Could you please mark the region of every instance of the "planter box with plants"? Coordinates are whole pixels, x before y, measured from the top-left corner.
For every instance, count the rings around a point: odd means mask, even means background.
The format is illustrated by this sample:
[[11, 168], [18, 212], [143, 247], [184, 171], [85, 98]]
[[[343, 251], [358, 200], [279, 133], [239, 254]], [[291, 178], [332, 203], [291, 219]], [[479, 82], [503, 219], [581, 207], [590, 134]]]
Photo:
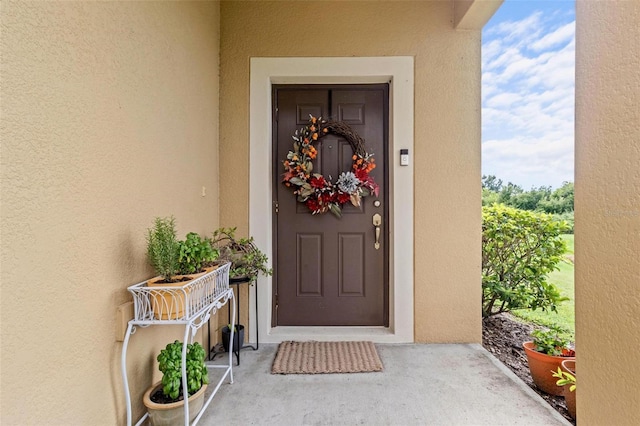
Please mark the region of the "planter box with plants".
[[[167, 218], [156, 218], [154, 227], [148, 229], [147, 238], [147, 253], [149, 261], [158, 275], [146, 282], [146, 287], [154, 290], [149, 293], [151, 306], [156, 320], [171, 320], [182, 319], [197, 312], [198, 306], [206, 304], [208, 298], [215, 297], [215, 291], [210, 291], [205, 279], [199, 279], [211, 273], [221, 262], [217, 262], [218, 252], [212, 246], [208, 240], [204, 240], [196, 233], [188, 233], [184, 241], [178, 241], [173, 217]], [[193, 280], [199, 280], [197, 286]]]
[[559, 330], [536, 330], [532, 332], [533, 341], [523, 343], [523, 345], [527, 358], [531, 375], [534, 382], [537, 387], [546, 393], [559, 396], [562, 395], [562, 388], [557, 386], [553, 374], [561, 367], [561, 362], [568, 359], [575, 360], [575, 351], [568, 346], [568, 341], [561, 337]]

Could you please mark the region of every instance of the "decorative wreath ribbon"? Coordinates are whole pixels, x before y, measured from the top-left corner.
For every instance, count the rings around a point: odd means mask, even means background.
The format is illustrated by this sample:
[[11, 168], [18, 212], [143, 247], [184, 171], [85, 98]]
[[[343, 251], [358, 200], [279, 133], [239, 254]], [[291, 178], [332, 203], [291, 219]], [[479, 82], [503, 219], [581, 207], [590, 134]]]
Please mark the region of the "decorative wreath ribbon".
[[[347, 123], [336, 121], [326, 121], [310, 115], [309, 124], [300, 130], [296, 130], [293, 136], [293, 150], [288, 152], [287, 159], [283, 161], [285, 172], [283, 176], [283, 181], [286, 186], [293, 188], [297, 201], [305, 204], [313, 214], [322, 214], [329, 211], [337, 217], [341, 217], [343, 205], [349, 202], [357, 207], [361, 205], [362, 198], [371, 194], [378, 196], [379, 186], [369, 174], [376, 166], [373, 154], [368, 154], [364, 148], [364, 141]], [[313, 161], [317, 156], [317, 150], [314, 144], [328, 134], [333, 134], [344, 137], [349, 143], [353, 151], [351, 170], [342, 172], [335, 183], [318, 173], [313, 173]]]

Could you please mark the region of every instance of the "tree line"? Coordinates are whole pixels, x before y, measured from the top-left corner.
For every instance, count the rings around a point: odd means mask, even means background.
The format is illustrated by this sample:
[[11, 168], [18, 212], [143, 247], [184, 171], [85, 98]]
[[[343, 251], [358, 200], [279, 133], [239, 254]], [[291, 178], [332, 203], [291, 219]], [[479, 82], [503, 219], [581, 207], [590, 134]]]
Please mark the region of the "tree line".
[[521, 186], [509, 182], [505, 184], [494, 175], [482, 175], [482, 206], [490, 206], [496, 204], [501, 204], [522, 210], [546, 213], [553, 215], [554, 219], [558, 221], [566, 221], [569, 226], [568, 232], [573, 233], [574, 189], [574, 182], [564, 182], [562, 186], [554, 190], [549, 186], [532, 187], [529, 191], [524, 190]]

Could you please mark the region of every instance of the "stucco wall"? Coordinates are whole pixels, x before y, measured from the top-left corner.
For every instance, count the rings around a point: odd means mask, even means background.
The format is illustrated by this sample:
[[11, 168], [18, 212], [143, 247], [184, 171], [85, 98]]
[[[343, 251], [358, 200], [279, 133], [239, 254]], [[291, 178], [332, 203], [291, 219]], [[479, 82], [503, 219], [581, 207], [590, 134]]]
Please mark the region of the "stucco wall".
[[[120, 343], [116, 342], [116, 306], [130, 299], [125, 287], [153, 275], [146, 262], [145, 232], [156, 216], [176, 215], [180, 238], [188, 231], [210, 232], [218, 225], [218, 106], [219, 6], [216, 2], [38, 3], [2, 2], [2, 76], [1, 227], [2, 231], [1, 310], [2, 327], [0, 424], [7, 425], [111, 425], [124, 423], [125, 409], [120, 376]], [[129, 367], [136, 416], [142, 413], [141, 395], [152, 379], [157, 348], [182, 335], [182, 330], [139, 330], [130, 342]], [[206, 186], [206, 197], [201, 196], [201, 187]]]
[[640, 22], [640, 3], [632, 1], [603, 2], [577, 1], [576, 6], [576, 166], [575, 209], [576, 298], [576, 338], [578, 389], [577, 398], [577, 413], [580, 425], [640, 425], [640, 407], [638, 397], [640, 378], [637, 349], [640, 345]]
[[479, 342], [481, 338], [480, 297], [480, 237], [481, 227], [480, 204], [480, 31], [453, 31], [453, 2], [223, 2], [221, 6], [221, 123], [220, 134], [221, 224], [238, 226], [241, 233], [247, 233], [248, 223], [249, 176], [246, 170], [249, 153], [249, 58], [254, 57], [362, 56], [415, 56], [415, 152], [411, 154], [415, 165], [415, 340], [422, 342]]

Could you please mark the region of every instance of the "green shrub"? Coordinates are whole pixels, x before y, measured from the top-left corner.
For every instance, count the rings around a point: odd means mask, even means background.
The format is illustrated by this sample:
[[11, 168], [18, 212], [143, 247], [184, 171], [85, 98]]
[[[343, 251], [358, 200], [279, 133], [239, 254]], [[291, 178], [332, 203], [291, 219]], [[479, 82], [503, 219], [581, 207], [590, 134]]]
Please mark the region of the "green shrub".
[[566, 226], [565, 234], [574, 234], [574, 211], [560, 213], [556, 214], [552, 214], [555, 221], [560, 222], [564, 222]]
[[498, 204], [483, 207], [482, 244], [482, 315], [486, 317], [515, 309], [550, 309], [555, 312], [557, 303], [567, 299], [562, 297], [555, 286], [547, 281], [547, 274], [555, 269], [565, 250], [564, 242], [560, 236], [565, 230], [566, 224], [554, 221], [550, 215], [517, 209]]

